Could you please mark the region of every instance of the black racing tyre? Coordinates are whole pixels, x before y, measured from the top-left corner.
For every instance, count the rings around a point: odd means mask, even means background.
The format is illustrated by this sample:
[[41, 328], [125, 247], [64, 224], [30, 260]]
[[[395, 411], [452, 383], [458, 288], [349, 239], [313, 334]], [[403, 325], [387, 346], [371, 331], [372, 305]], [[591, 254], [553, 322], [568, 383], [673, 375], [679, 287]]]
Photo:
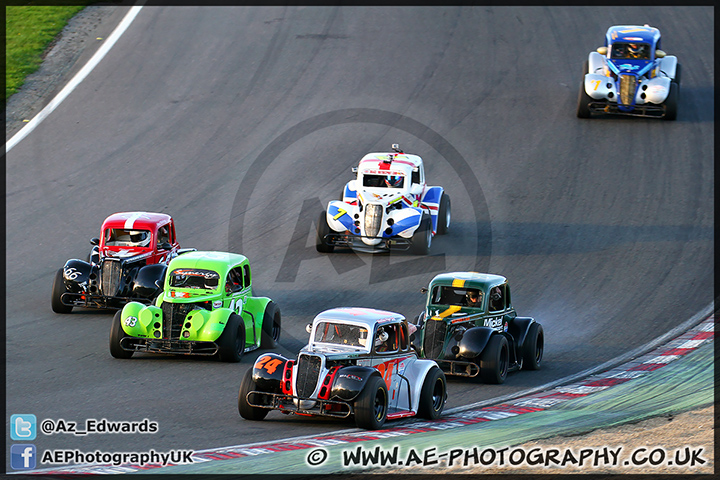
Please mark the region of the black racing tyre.
[[253, 368], [251, 367], [245, 374], [241, 383], [238, 396], [238, 411], [241, 417], [248, 420], [259, 421], [263, 420], [269, 412], [269, 409], [254, 407], [247, 403], [247, 394], [248, 392], [257, 390], [256, 384], [252, 378]]
[[582, 73], [583, 79], [586, 74], [590, 73], [589, 70], [589, 61], [586, 59], [583, 64], [583, 69]]
[[263, 319], [261, 337], [261, 348], [271, 348], [275, 346], [279, 340], [281, 332], [281, 315], [279, 307], [272, 301], [267, 304], [264, 312]]
[[441, 416], [446, 400], [446, 378], [440, 367], [434, 366], [428, 372], [423, 383], [420, 396], [418, 411], [418, 416], [425, 419], [434, 420]]
[[54, 312], [63, 314], [72, 312], [73, 306], [63, 304], [61, 301], [61, 295], [67, 292], [64, 282], [63, 273], [63, 269], [61, 268], [56, 272], [52, 288], [51, 308]]
[[676, 66], [676, 70], [675, 75], [672, 81], [675, 83], [679, 86], [681, 82], [681, 67], [680, 63], [677, 63]]
[[584, 79], [581, 83], [578, 96], [577, 109], [577, 118], [590, 118], [591, 114], [589, 104], [593, 99], [586, 93], [584, 83]]
[[328, 244], [325, 240], [325, 236], [331, 233], [330, 228], [327, 222], [326, 212], [322, 211], [320, 215], [317, 223], [316, 236], [316, 250], [321, 253], [330, 253], [334, 251], [334, 246]]
[[530, 326], [521, 351], [522, 361], [523, 359], [522, 368], [528, 370], [538, 370], [540, 367], [544, 350], [544, 334], [542, 326], [536, 322], [530, 325]]
[[224, 362], [236, 363], [240, 361], [243, 355], [245, 346], [245, 325], [242, 316], [232, 313], [229, 318], [222, 333], [217, 341], [218, 347], [218, 352], [220, 360]]
[[509, 363], [509, 347], [507, 339], [502, 334], [493, 334], [490, 338], [485, 348], [481, 354], [479, 363], [480, 371], [479, 375], [484, 383], [493, 384], [502, 384], [507, 376]]
[[432, 234], [431, 219], [428, 213], [423, 213], [421, 221], [419, 226], [416, 230], [412, 237], [412, 243], [410, 247], [411, 254], [425, 255], [429, 253], [430, 248], [432, 241]]
[[443, 192], [441, 196], [439, 206], [437, 220], [437, 235], [443, 235], [448, 232], [451, 220], [451, 206], [450, 197]]
[[122, 320], [122, 310], [118, 310], [115, 314], [113, 318], [110, 331], [109, 346], [112, 357], [122, 359], [128, 359], [132, 357], [134, 352], [132, 351], [126, 350], [121, 347], [121, 340], [128, 336], [124, 331], [121, 324]]
[[677, 112], [679, 96], [679, 86], [676, 82], [671, 82], [669, 92], [664, 104], [665, 109], [665, 113], [663, 117], [664, 120], [674, 121], [677, 117]]
[[388, 407], [388, 394], [387, 387], [384, 380], [379, 376], [373, 374], [368, 380], [363, 390], [358, 397], [354, 404], [355, 416], [355, 421], [358, 428], [361, 428], [373, 430], [381, 428], [384, 424], [387, 417]]

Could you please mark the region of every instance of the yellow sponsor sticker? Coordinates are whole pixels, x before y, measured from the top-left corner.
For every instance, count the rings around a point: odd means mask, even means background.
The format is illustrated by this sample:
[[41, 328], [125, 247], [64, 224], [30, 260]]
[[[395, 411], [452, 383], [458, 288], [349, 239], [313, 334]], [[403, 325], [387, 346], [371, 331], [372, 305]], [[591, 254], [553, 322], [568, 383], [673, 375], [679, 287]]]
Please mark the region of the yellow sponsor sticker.
[[460, 306], [450, 306], [448, 309], [432, 317], [431, 316], [431, 320], [441, 320], [446, 317], [451, 315], [454, 313], [458, 312], [461, 308]]

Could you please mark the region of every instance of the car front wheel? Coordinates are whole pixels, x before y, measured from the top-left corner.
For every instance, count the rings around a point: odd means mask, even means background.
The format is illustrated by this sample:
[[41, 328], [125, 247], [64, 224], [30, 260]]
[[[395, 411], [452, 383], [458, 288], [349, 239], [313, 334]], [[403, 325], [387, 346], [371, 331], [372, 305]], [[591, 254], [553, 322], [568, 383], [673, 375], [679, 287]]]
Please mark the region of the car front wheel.
[[387, 387], [384, 380], [379, 376], [371, 376], [355, 403], [355, 420], [357, 427], [372, 430], [381, 428], [384, 424], [387, 417], [388, 403], [388, 396]]
[[484, 383], [493, 384], [502, 384], [505, 380], [508, 371], [509, 361], [509, 347], [507, 339], [502, 334], [493, 334], [490, 338], [485, 348], [481, 353], [479, 365], [480, 369], [480, 377]]
[[222, 333], [218, 339], [218, 352], [221, 361], [225, 362], [236, 363], [240, 361], [243, 355], [245, 346], [245, 325], [241, 316], [233, 313], [229, 318]]
[[263, 317], [261, 340], [261, 348], [273, 348], [279, 340], [281, 331], [281, 315], [280, 310], [275, 303], [271, 301], [266, 307]]
[[131, 358], [134, 352], [123, 349], [121, 345], [122, 339], [128, 337], [122, 328], [122, 310], [118, 310], [115, 314], [112, 321], [110, 334], [109, 345], [111, 355], [115, 358], [123, 359], [127, 359]]
[[664, 103], [665, 111], [663, 118], [665, 120], [674, 121], [677, 117], [677, 112], [679, 96], [679, 85], [674, 82], [670, 82], [670, 89], [667, 97]]
[[438, 235], [444, 235], [448, 232], [451, 220], [451, 206], [450, 197], [443, 192], [440, 200], [437, 219], [437, 231]]
[[414, 233], [412, 237], [411, 252], [415, 254], [424, 255], [428, 254], [432, 241], [432, 226], [430, 217], [427, 213], [423, 213], [420, 224]]
[[542, 326], [536, 322], [530, 325], [522, 351], [523, 369], [532, 370], [539, 370], [543, 355], [544, 347], [544, 334]]
[[241, 417], [248, 420], [259, 421], [264, 419], [270, 411], [264, 408], [254, 407], [248, 404], [247, 397], [248, 392], [258, 390], [255, 382], [252, 378], [253, 370], [252, 366], [245, 374], [241, 383], [238, 396], [238, 411]]
[[73, 307], [62, 303], [61, 298], [62, 295], [67, 292], [64, 282], [63, 274], [63, 270], [61, 267], [56, 273], [53, 284], [52, 289], [51, 307], [54, 312], [63, 314], [71, 312]]
[[420, 401], [418, 411], [418, 416], [432, 420], [439, 418], [443, 410], [446, 398], [446, 381], [445, 376], [441, 369], [435, 366], [431, 368], [424, 380], [420, 396]]
[[582, 81], [580, 87], [578, 98], [577, 107], [577, 118], [590, 118], [591, 114], [589, 106], [589, 103], [594, 100], [587, 94], [585, 90], [584, 81]]
[[325, 236], [331, 233], [330, 228], [327, 222], [326, 212], [322, 211], [317, 222], [316, 235], [316, 250], [321, 253], [330, 253], [334, 251], [334, 246], [327, 243], [325, 239]]

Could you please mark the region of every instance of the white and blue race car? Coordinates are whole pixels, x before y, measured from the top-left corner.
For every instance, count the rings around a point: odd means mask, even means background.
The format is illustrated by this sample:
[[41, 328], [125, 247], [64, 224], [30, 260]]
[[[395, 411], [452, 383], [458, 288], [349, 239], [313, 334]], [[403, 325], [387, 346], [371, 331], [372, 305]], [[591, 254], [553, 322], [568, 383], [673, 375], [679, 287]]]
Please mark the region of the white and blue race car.
[[428, 254], [434, 234], [445, 234], [449, 228], [451, 217], [451, 205], [449, 197], [441, 186], [430, 186], [426, 184], [422, 158], [417, 155], [404, 153], [397, 144], [392, 144], [392, 153], [370, 153], [364, 156], [353, 170], [358, 176], [346, 184], [341, 199], [329, 202], [326, 211], [321, 213], [317, 225], [316, 247], [318, 252], [329, 253], [336, 247], [346, 247], [370, 253], [388, 251], [392, 249], [407, 249], [416, 254]]
[[675, 120], [677, 116], [681, 67], [676, 57], [665, 53], [660, 49], [661, 35], [659, 29], [648, 26], [623, 25], [611, 27], [607, 30], [605, 44], [590, 54], [583, 68], [584, 79], [580, 88], [576, 115], [581, 118], [590, 118], [592, 113], [602, 113], [649, 117], [658, 117], [667, 120]]

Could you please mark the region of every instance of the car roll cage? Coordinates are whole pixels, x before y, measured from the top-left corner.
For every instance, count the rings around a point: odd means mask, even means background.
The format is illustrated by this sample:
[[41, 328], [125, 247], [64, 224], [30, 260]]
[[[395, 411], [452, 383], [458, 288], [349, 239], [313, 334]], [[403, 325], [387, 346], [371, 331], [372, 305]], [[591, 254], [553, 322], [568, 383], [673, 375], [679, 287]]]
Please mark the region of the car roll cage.
[[[248, 404], [253, 407], [275, 410], [303, 415], [315, 415], [339, 418], [347, 418], [354, 413], [352, 405], [348, 402], [342, 401], [328, 400], [316, 398], [303, 398], [292, 395], [263, 392], [254, 390], [246, 393], [246, 400]], [[303, 409], [298, 405], [303, 401], [311, 401], [316, 402], [312, 409]], [[334, 405], [338, 405], [342, 407], [341, 411], [334, 411], [328, 408]], [[264, 403], [260, 403], [260, 399], [266, 399]]]

